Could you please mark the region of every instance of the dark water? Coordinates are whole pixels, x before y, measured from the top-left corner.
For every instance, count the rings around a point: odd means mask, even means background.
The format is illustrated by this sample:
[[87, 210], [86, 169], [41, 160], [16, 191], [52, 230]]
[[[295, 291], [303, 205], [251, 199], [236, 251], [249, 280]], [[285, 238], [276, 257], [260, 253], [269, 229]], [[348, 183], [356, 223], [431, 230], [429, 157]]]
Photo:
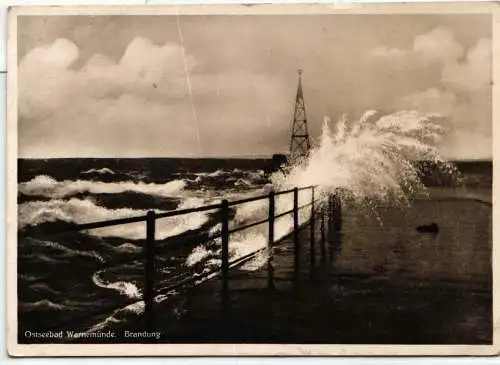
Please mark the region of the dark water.
[[[73, 232], [57, 235], [45, 235], [39, 230], [48, 227], [64, 228], [71, 225], [141, 215], [151, 209], [162, 211], [200, 206], [225, 198], [258, 193], [268, 181], [264, 171], [269, 165], [269, 160], [129, 159], [56, 159], [52, 160], [19, 160], [19, 191], [18, 196], [19, 212], [18, 273], [20, 332], [53, 330], [67, 328], [82, 330], [105, 328], [108, 322], [142, 311], [140, 301], [144, 272], [142, 250], [145, 234], [145, 224], [140, 223], [86, 232]], [[197, 240], [184, 238], [197, 232], [205, 232], [216, 224], [213, 216], [215, 211], [183, 217], [157, 221], [157, 252], [158, 280], [164, 287], [205, 268], [198, 266], [186, 267], [186, 257], [197, 245]], [[162, 248], [162, 241], [174, 237], [180, 238], [181, 245], [165, 244], [166, 248]]]
[[[142, 215], [149, 209], [160, 211], [200, 206], [225, 198], [231, 199], [261, 193], [268, 181], [265, 171], [269, 168], [269, 160], [191, 159], [55, 159], [51, 160], [19, 160], [19, 218], [18, 253], [19, 334], [26, 332], [65, 329], [84, 330], [105, 330], [111, 324], [142, 312], [141, 297], [144, 270], [142, 252], [146, 227], [141, 223], [84, 232], [67, 233], [53, 236], [46, 235], [39, 230], [52, 226], [60, 227], [110, 219]], [[487, 243], [480, 251], [475, 249], [475, 242], [491, 242], [491, 209], [461, 202], [468, 207], [461, 209], [446, 201], [435, 201], [432, 206], [416, 206], [417, 211], [422, 213], [421, 220], [401, 220], [402, 214], [384, 214], [386, 230], [378, 228], [372, 218], [358, 218], [355, 224], [360, 233], [356, 244], [346, 242], [340, 261], [352, 270], [381, 270], [404, 275], [406, 269], [416, 273], [437, 271], [433, 265], [443, 260], [450, 265], [462, 265], [460, 279], [472, 280], [484, 276], [492, 253]], [[158, 223], [157, 236], [159, 243], [157, 262], [159, 283], [164, 286], [206, 269], [206, 264], [186, 265], [186, 259], [197, 246], [197, 240], [190, 238], [192, 233], [207, 232], [216, 225], [215, 211], [189, 217], [165, 220]], [[396, 238], [407, 248], [429, 244], [428, 256], [434, 260], [405, 263], [399, 268], [391, 267], [393, 247], [383, 243], [394, 238], [394, 232], [386, 227], [416, 224], [437, 219], [447, 230], [438, 243], [420, 242], [420, 238], [403, 236]], [[428, 186], [437, 186], [447, 191], [457, 184], [468, 192], [479, 191], [491, 195], [492, 173], [491, 161], [456, 163], [461, 175], [456, 181], [443, 180], [431, 172], [425, 173], [424, 180]], [[385, 260], [370, 266], [356, 250], [359, 245], [366, 245]], [[464, 230], [452, 229], [457, 220], [463, 223]], [[181, 245], [169, 244], [172, 237], [180, 238]], [[392, 216], [400, 220], [391, 223]], [[457, 211], [467, 212], [456, 216]]]
[[[414, 201], [410, 209], [382, 207], [377, 209], [383, 224], [372, 216], [362, 215], [351, 209], [344, 213], [343, 238], [341, 252], [336, 260], [337, 269], [342, 272], [354, 272], [373, 275], [382, 274], [394, 281], [412, 280], [424, 284], [434, 281], [467, 287], [489, 288], [491, 283], [492, 215], [491, 205], [485, 202], [456, 198], [445, 198], [437, 197], [433, 199]], [[435, 223], [439, 228], [439, 232], [421, 232], [415, 228]], [[364, 234], [356, 234], [361, 228]]]

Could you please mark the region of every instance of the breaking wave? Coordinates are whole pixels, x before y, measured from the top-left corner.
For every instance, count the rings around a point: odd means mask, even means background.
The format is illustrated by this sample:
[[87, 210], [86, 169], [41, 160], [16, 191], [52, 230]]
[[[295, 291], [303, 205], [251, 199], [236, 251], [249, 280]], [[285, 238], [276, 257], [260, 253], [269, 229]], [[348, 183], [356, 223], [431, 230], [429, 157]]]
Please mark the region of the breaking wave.
[[58, 181], [46, 175], [39, 175], [29, 181], [19, 184], [19, 192], [25, 195], [38, 196], [42, 196], [55, 199], [59, 198], [68, 197], [83, 193], [91, 193], [95, 194], [104, 193], [109, 193], [114, 194], [128, 192], [134, 192], [165, 197], [170, 197], [180, 193], [185, 187], [187, 183], [183, 180], [175, 180], [162, 184], [126, 181], [122, 182], [107, 182], [84, 180], [69, 181], [71, 180]]
[[109, 174], [114, 175], [115, 173], [114, 171], [108, 168], [104, 167], [105, 168], [97, 169], [91, 169], [81, 172], [81, 174]]
[[66, 305], [62, 304], [55, 303], [47, 299], [43, 299], [35, 302], [20, 302], [20, 307], [21, 309], [26, 311], [43, 310], [52, 310], [56, 311], [72, 309]]
[[[18, 210], [18, 223], [20, 229], [30, 226], [36, 226], [43, 223], [60, 221], [78, 224], [145, 215], [146, 211], [126, 208], [114, 209], [108, 209], [97, 205], [89, 199], [80, 199], [72, 198], [67, 201], [62, 200], [36, 201], [20, 204]], [[157, 238], [162, 239], [180, 234], [186, 231], [200, 228], [210, 217], [205, 211], [187, 215], [183, 215], [157, 220]], [[113, 226], [89, 230], [87, 234], [104, 237], [118, 237], [135, 240], [145, 239], [146, 229], [144, 222], [139, 222], [123, 225]], [[204, 204], [204, 199], [193, 197], [187, 199], [177, 208], [182, 209], [196, 207]]]
[[[104, 263], [105, 261], [101, 255], [95, 251], [86, 251], [67, 247], [57, 242], [35, 239], [36, 238], [27, 237], [25, 243], [39, 249], [42, 248], [48, 248], [56, 251], [60, 254], [56, 258], [67, 257], [74, 257], [78, 256], [91, 258], [99, 262]], [[49, 262], [57, 262], [57, 259], [53, 257], [49, 257]], [[44, 260], [44, 255], [40, 254], [41, 258], [37, 256], [38, 259]]]
[[[443, 128], [437, 123], [437, 115], [422, 115], [413, 111], [403, 111], [380, 117], [376, 111], [368, 111], [359, 120], [350, 122], [345, 115], [338, 121], [336, 133], [331, 131], [329, 118], [325, 117], [322, 134], [317, 144], [311, 151], [308, 158], [290, 167], [286, 176], [279, 172], [271, 177], [273, 188], [277, 191], [290, 189], [296, 187], [317, 186], [315, 198], [325, 199], [330, 194], [337, 194], [342, 200], [350, 200], [369, 207], [379, 202], [398, 204], [407, 204], [412, 197], [425, 190], [416, 161], [427, 160], [439, 166], [440, 173], [451, 175], [456, 173], [454, 166], [441, 158], [435, 144], [444, 132]], [[230, 237], [230, 254], [232, 258], [237, 258], [266, 247], [267, 241], [267, 226], [263, 224]], [[232, 225], [238, 225], [266, 218], [268, 207], [267, 201], [257, 201], [237, 206]], [[213, 258], [220, 256], [220, 249], [204, 245], [194, 249], [186, 261], [188, 267], [204, 261], [214, 263]], [[293, 224], [292, 217], [288, 215], [277, 219], [275, 223], [275, 239], [279, 239], [291, 231]], [[278, 196], [276, 200], [276, 214], [293, 209], [293, 195], [288, 194]], [[262, 255], [246, 265], [246, 269], [253, 270], [265, 264], [265, 257]], [[304, 190], [299, 193], [299, 206], [311, 202], [311, 190]], [[299, 224], [310, 218], [310, 209], [302, 209], [299, 214]]]
[[134, 253], [141, 252], [142, 250], [142, 248], [138, 246], [131, 243], [125, 243], [116, 247], [115, 250], [119, 252], [128, 253]]
[[[120, 323], [124, 322], [129, 315], [140, 315], [144, 312], [145, 306], [144, 301], [139, 301], [122, 307], [115, 310], [109, 315], [89, 328], [84, 332], [91, 333], [102, 330], [114, 324]], [[157, 295], [154, 299], [156, 303], [160, 303], [178, 294], [179, 293], [173, 290], [165, 294]]]
[[92, 276], [92, 280], [94, 284], [101, 288], [115, 290], [119, 292], [120, 294], [125, 295], [130, 298], [141, 298], [141, 292], [137, 286], [133, 283], [125, 281], [108, 282], [101, 277], [103, 271], [98, 271]]
[[421, 179], [421, 173], [416, 163], [418, 161], [430, 161], [438, 166], [441, 174], [453, 175], [457, 172], [453, 165], [444, 160], [435, 146], [445, 131], [437, 122], [439, 119], [437, 115], [422, 115], [414, 111], [402, 111], [381, 117], [376, 111], [368, 111], [358, 120], [351, 122], [345, 115], [338, 121], [336, 133], [331, 131], [329, 118], [325, 118], [322, 135], [317, 146], [313, 148], [307, 161], [291, 168], [286, 178], [277, 174], [273, 176], [273, 184], [281, 189], [297, 186], [316, 185], [322, 197], [332, 193], [339, 194], [341, 198], [355, 200], [359, 203], [381, 202], [398, 204], [408, 203], [409, 199], [425, 189]]

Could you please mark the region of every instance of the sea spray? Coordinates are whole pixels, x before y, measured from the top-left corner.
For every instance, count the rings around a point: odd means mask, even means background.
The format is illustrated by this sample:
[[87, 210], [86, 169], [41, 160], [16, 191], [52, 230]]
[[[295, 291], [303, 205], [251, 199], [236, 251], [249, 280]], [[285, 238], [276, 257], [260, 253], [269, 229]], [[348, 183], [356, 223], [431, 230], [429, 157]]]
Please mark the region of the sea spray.
[[[348, 200], [371, 209], [377, 204], [408, 204], [415, 195], [426, 190], [421, 180], [422, 173], [418, 161], [427, 161], [438, 167], [439, 173], [451, 175], [457, 173], [453, 165], [442, 159], [436, 146], [445, 130], [438, 124], [439, 115], [422, 115], [414, 111], [401, 111], [393, 114], [381, 116], [375, 111], [369, 110], [358, 121], [350, 122], [346, 115], [342, 116], [336, 125], [336, 133], [332, 132], [329, 118], [325, 117], [321, 137], [304, 163], [288, 167], [286, 176], [279, 171], [270, 178], [275, 191], [288, 190], [297, 187], [315, 186], [315, 198], [320, 198], [319, 204], [323, 204], [329, 194], [337, 194], [343, 201]], [[231, 260], [243, 256], [251, 252], [264, 248], [267, 242], [267, 226], [264, 224], [231, 236], [230, 249]], [[268, 204], [266, 199], [237, 206], [231, 225], [235, 226], [262, 219], [268, 214]], [[210, 259], [213, 265], [213, 259], [220, 255], [220, 242], [216, 241], [210, 245], [195, 249], [186, 261], [191, 266], [200, 261]], [[290, 232], [293, 226], [292, 216], [284, 216], [275, 221], [275, 239], [279, 239]], [[276, 215], [293, 209], [293, 194], [284, 194], [276, 197]], [[299, 191], [299, 206], [305, 205], [311, 201], [311, 189]], [[300, 209], [299, 214], [299, 223], [307, 221], [310, 216], [310, 209]], [[248, 270], [256, 270], [266, 262], [260, 258], [252, 264], [246, 266]]]
[[273, 184], [281, 190], [299, 186], [316, 185], [320, 196], [341, 192], [341, 198], [348, 198], [360, 203], [368, 201], [400, 204], [407, 203], [412, 196], [425, 189], [421, 179], [421, 173], [417, 161], [429, 161], [438, 166], [443, 173], [451, 174], [455, 173], [453, 166], [442, 159], [435, 145], [440, 139], [444, 130], [437, 122], [437, 115], [422, 115], [413, 111], [403, 111], [379, 117], [376, 111], [368, 111], [358, 120], [351, 123], [345, 115], [338, 121], [336, 134], [331, 131], [328, 117], [324, 121], [322, 134], [318, 143], [311, 151], [308, 159], [305, 164], [292, 167], [286, 177], [276, 173], [272, 178]]

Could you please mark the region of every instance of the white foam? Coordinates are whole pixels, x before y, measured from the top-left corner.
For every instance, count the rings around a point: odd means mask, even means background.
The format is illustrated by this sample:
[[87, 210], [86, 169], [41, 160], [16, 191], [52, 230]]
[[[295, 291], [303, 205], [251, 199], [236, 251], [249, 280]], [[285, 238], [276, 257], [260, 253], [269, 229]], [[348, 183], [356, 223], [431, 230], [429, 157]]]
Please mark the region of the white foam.
[[[49, 247], [64, 253], [64, 256], [69, 257], [79, 256], [88, 257], [96, 260], [102, 263], [105, 262], [104, 258], [95, 251], [86, 251], [67, 247], [59, 243], [51, 241], [40, 240], [31, 238], [27, 238], [27, 242], [31, 243], [38, 247]], [[46, 258], [54, 262], [58, 262], [52, 258], [48, 257]]]
[[424, 188], [419, 178], [417, 167], [411, 162], [419, 160], [443, 161], [435, 145], [444, 129], [437, 124], [433, 115], [422, 115], [412, 111], [403, 111], [377, 118], [376, 111], [369, 111], [361, 119], [350, 124], [345, 115], [337, 124], [337, 133], [333, 134], [326, 119], [323, 128], [323, 132], [318, 145], [311, 152], [307, 164], [293, 167], [286, 178], [279, 174], [273, 175], [273, 184], [281, 189], [299, 186], [319, 185], [318, 194], [337, 193], [339, 188], [348, 193], [350, 198], [360, 201], [371, 199], [387, 201], [405, 202], [412, 193]]
[[106, 289], [116, 290], [121, 294], [125, 295], [130, 298], [141, 298], [141, 292], [138, 287], [134, 284], [130, 282], [123, 281], [109, 282], [104, 280], [101, 276], [104, 271], [97, 271], [92, 277], [92, 282], [99, 287]]
[[253, 184], [249, 181], [245, 179], [241, 178], [239, 178], [234, 182], [234, 186], [239, 187], [251, 187], [252, 185]]
[[[20, 204], [18, 210], [18, 222], [21, 229], [27, 226], [35, 226], [47, 222], [63, 221], [79, 224], [145, 215], [146, 211], [126, 208], [114, 209], [108, 209], [94, 204], [91, 200], [71, 198], [67, 201], [62, 200], [36, 201]], [[182, 233], [188, 230], [196, 229], [209, 220], [206, 212], [199, 212], [190, 214], [156, 220], [156, 239], [162, 239]], [[137, 240], [146, 238], [146, 222], [133, 223], [89, 230], [87, 234], [104, 237], [118, 237]], [[200, 198], [192, 197], [185, 200], [178, 208], [183, 209], [203, 205], [204, 201]]]
[[178, 195], [184, 188], [187, 183], [183, 180], [174, 180], [163, 184], [159, 184], [127, 181], [121, 182], [107, 182], [84, 180], [69, 181], [71, 180], [58, 181], [46, 175], [40, 175], [27, 182], [19, 183], [19, 192], [26, 195], [37, 196], [42, 196], [52, 198], [60, 198], [73, 196], [82, 193], [110, 193], [112, 194], [128, 192], [133, 192], [164, 197], [170, 197]]
[[118, 319], [114, 316], [123, 311], [122, 309], [118, 309], [111, 315], [107, 317], [102, 321], [97, 323], [87, 330], [86, 329], [85, 333], [93, 333], [99, 331], [101, 331], [107, 327], [108, 325], [113, 324], [121, 323], [124, 321], [119, 319]]
[[190, 267], [194, 266], [197, 263], [203, 260], [209, 256], [211, 255], [211, 253], [205, 246], [201, 245], [196, 247], [195, 247], [186, 260], [186, 265]]
[[129, 242], [125, 243], [115, 247], [115, 251], [116, 250], [120, 252], [130, 253], [134, 253], [142, 251], [142, 248], [131, 243], [127, 243]]
[[[85, 331], [87, 333], [92, 333], [97, 331], [101, 331], [110, 325], [124, 322], [125, 319], [121, 319], [120, 316], [125, 316], [128, 314], [140, 315], [144, 313], [145, 307], [144, 301], [137, 301], [137, 302], [127, 305], [121, 308], [115, 310], [103, 320], [95, 324]], [[172, 290], [165, 294], [161, 294], [155, 297], [154, 299], [156, 303], [160, 303], [178, 294], [178, 291]]]
[[32, 310], [48, 309], [53, 310], [57, 310], [72, 309], [66, 305], [55, 303], [47, 299], [43, 299], [35, 302], [20, 303], [21, 308], [22, 308], [29, 311]]
[[42, 223], [60, 221], [71, 222], [79, 224], [112, 219], [128, 217], [145, 214], [145, 211], [129, 209], [130, 208], [108, 209], [98, 206], [88, 199], [79, 199], [73, 198], [67, 201], [61, 200], [39, 201], [28, 202], [19, 205], [18, 214], [18, 222], [20, 228], [30, 225], [35, 226]]
[[81, 172], [83, 174], [89, 174], [93, 173], [102, 174], [110, 174], [114, 175], [115, 173], [114, 171], [108, 168], [104, 167], [105, 168], [97, 169], [92, 169], [94, 168]]
[[[360, 119], [349, 125], [349, 121], [345, 115], [338, 121], [335, 135], [329, 128], [330, 119], [326, 117], [320, 142], [311, 152], [305, 164], [292, 167], [285, 178], [280, 171], [272, 176], [273, 187], [277, 191], [287, 190], [295, 187], [316, 186], [315, 198], [320, 198], [319, 204], [324, 204], [326, 197], [333, 193], [341, 193], [340, 198], [354, 199], [361, 203], [368, 201], [379, 201], [401, 203], [407, 202], [410, 196], [424, 189], [416, 167], [412, 162], [418, 160], [431, 160], [437, 162], [444, 162], [433, 144], [438, 141], [444, 130], [434, 121], [435, 115], [421, 115], [413, 111], [403, 111], [382, 117], [377, 120], [377, 111], [368, 111]], [[263, 248], [267, 245], [267, 223], [232, 235], [230, 239], [230, 252], [232, 260]], [[237, 206], [232, 226], [237, 226], [267, 218], [268, 213], [268, 200], [261, 200]], [[288, 215], [275, 220], [275, 241], [292, 231], [293, 219]], [[211, 256], [218, 257], [220, 251], [209, 250], [206, 246], [198, 246], [188, 258], [190, 264], [201, 261]], [[294, 203], [292, 194], [278, 195], [275, 203], [276, 215], [291, 210]], [[242, 267], [254, 271], [266, 262], [264, 253]], [[312, 201], [312, 190], [300, 190], [298, 198], [299, 207]], [[310, 208], [299, 209], [299, 224], [308, 220], [311, 212]], [[450, 168], [447, 172], [452, 174], [455, 170]]]
[[215, 170], [217, 171], [210, 173], [208, 173], [204, 176], [213, 177], [217, 177], [223, 175], [225, 172], [222, 170]]

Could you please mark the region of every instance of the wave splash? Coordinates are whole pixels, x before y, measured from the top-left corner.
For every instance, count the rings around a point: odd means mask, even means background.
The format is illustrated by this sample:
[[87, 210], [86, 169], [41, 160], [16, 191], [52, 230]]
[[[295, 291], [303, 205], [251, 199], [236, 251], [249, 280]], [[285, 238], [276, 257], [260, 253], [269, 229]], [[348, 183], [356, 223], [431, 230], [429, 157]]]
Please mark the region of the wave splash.
[[338, 121], [336, 133], [332, 132], [329, 118], [325, 117], [322, 134], [317, 146], [312, 149], [309, 157], [305, 164], [292, 167], [286, 179], [276, 173], [273, 177], [273, 184], [281, 189], [296, 186], [316, 185], [322, 195], [337, 193], [344, 199], [353, 199], [360, 202], [408, 203], [409, 199], [417, 193], [425, 190], [416, 161], [429, 161], [437, 166], [442, 174], [452, 175], [457, 173], [456, 168], [441, 157], [436, 145], [441, 139], [445, 131], [443, 127], [438, 124], [439, 116], [434, 114], [423, 115], [413, 111], [401, 111], [393, 114], [381, 116], [375, 111], [368, 111], [358, 120], [351, 123], [345, 115]]
[[[416, 161], [430, 161], [439, 167], [440, 173], [452, 175], [457, 173], [456, 168], [441, 157], [436, 145], [445, 131], [438, 123], [439, 115], [422, 115], [414, 111], [401, 111], [393, 114], [381, 116], [375, 111], [368, 111], [358, 120], [351, 122], [345, 115], [338, 121], [336, 131], [332, 131], [329, 118], [325, 116], [322, 134], [316, 146], [312, 148], [306, 162], [289, 167], [286, 177], [280, 171], [271, 176], [272, 186], [276, 191], [312, 185], [316, 186], [315, 194], [324, 202], [328, 195], [335, 193], [343, 200], [349, 200], [372, 207], [375, 203], [408, 204], [412, 196], [426, 191]], [[253, 251], [265, 248], [267, 243], [267, 226], [262, 225], [231, 237], [230, 246], [231, 259], [235, 259]], [[265, 218], [268, 213], [268, 201], [258, 201], [237, 206], [232, 224], [234, 226]], [[220, 256], [220, 250], [203, 245], [194, 249], [185, 262], [189, 267], [204, 261], [213, 265], [215, 257]], [[290, 232], [293, 226], [292, 216], [284, 216], [275, 221], [275, 235], [278, 240]], [[276, 214], [293, 209], [293, 194], [287, 194], [276, 197]], [[311, 202], [311, 190], [304, 190], [299, 193], [299, 206]], [[258, 258], [244, 267], [249, 270], [259, 269], [265, 262], [262, 257]], [[310, 209], [302, 209], [299, 214], [299, 223], [310, 219]]]

